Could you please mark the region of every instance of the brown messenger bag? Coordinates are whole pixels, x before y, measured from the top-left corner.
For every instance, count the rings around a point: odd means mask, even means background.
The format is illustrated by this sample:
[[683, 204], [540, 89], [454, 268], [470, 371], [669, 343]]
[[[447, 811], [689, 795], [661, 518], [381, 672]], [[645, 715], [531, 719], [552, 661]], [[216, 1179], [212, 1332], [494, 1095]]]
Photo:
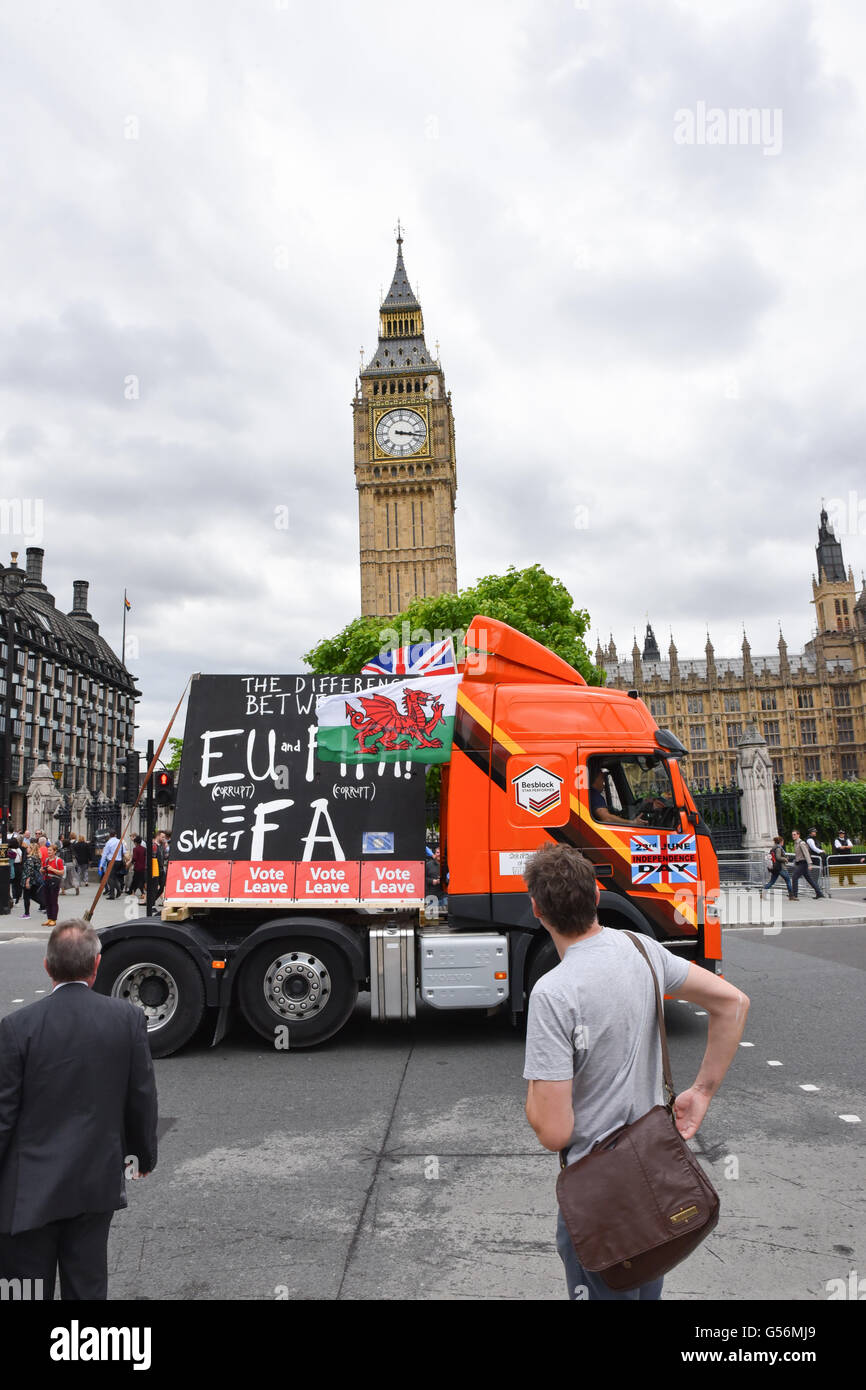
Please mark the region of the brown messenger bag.
[[624, 1292], [661, 1277], [684, 1259], [715, 1229], [719, 1214], [719, 1197], [700, 1165], [677, 1130], [674, 1117], [675, 1098], [658, 980], [643, 945], [631, 932], [625, 932], [646, 961], [653, 978], [667, 1103], [655, 1106], [644, 1115], [597, 1142], [589, 1153], [566, 1167], [564, 1150], [560, 1156], [561, 1170], [557, 1180], [557, 1200], [580, 1263], [588, 1272], [598, 1273], [610, 1289]]

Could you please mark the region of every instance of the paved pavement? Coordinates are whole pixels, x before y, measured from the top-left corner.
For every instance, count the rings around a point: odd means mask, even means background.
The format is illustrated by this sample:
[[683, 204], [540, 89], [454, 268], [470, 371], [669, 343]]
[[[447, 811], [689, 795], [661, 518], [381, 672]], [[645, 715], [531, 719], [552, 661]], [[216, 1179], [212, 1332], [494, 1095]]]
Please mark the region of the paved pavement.
[[[0, 917], [0, 940], [9, 940], [18, 938], [47, 939], [51, 930], [45, 926], [45, 917], [36, 904], [31, 904], [31, 912], [29, 920], [23, 918], [23, 904], [19, 903], [10, 915]], [[145, 908], [129, 895], [117, 900], [108, 900], [103, 893], [93, 913], [92, 924], [98, 930], [145, 914]], [[58, 909], [58, 921], [82, 916], [91, 905], [97, 893], [98, 883], [93, 883], [87, 888], [81, 888], [78, 896], [72, 891], [60, 895]]]
[[[789, 902], [785, 891], [775, 889], [763, 895], [758, 889], [731, 886], [722, 889], [720, 907], [725, 928], [761, 927], [769, 934], [790, 926], [851, 925], [866, 924], [866, 882], [854, 888], [834, 889], [832, 896], [817, 901], [807, 885], [800, 885], [803, 890], [797, 902]], [[22, 937], [41, 939], [47, 937], [50, 929], [44, 927], [44, 917], [35, 906], [29, 920], [23, 920], [21, 904], [10, 915], [0, 918], [0, 941]], [[92, 923], [98, 930], [146, 913], [130, 896], [111, 902], [102, 894], [94, 912]], [[60, 896], [58, 920], [82, 916], [94, 899], [97, 889], [92, 883], [77, 896], [71, 892]]]
[[791, 927], [850, 925], [866, 925], [866, 894], [863, 886], [854, 889], [834, 890], [832, 896], [816, 899], [808, 885], [800, 884], [801, 890], [797, 901], [789, 902], [785, 888], [764, 893], [757, 889], [734, 886], [722, 888], [720, 907], [724, 927], [731, 929], [742, 927], [763, 927], [766, 932]]

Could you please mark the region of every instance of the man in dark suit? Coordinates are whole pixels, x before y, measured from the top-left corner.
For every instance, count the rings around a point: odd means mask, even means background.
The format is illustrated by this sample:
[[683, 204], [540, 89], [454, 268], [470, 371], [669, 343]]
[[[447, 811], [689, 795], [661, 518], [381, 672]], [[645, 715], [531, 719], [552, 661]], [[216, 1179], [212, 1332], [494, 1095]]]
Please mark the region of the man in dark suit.
[[41, 1280], [41, 1296], [52, 1300], [58, 1266], [62, 1299], [105, 1299], [107, 1295], [107, 1251], [109, 1228], [115, 1210], [126, 1206], [125, 1176], [146, 1177], [157, 1162], [157, 1096], [144, 1014], [126, 1001], [95, 994], [92, 989], [99, 963], [99, 937], [84, 921], [72, 919], [57, 925], [50, 936], [44, 967], [56, 985], [51, 995], [0, 1020], [0, 1278]]

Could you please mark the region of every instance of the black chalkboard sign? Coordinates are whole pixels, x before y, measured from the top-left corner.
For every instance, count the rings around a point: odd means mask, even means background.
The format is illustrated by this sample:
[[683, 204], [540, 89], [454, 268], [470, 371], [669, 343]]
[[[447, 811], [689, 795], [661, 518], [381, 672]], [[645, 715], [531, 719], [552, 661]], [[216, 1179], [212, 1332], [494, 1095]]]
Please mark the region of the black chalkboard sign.
[[425, 855], [424, 766], [414, 763], [347, 765], [321, 762], [315, 755], [317, 695], [350, 694], [386, 683], [381, 676], [261, 676], [199, 675], [191, 682], [165, 895], [165, 903], [278, 904], [418, 905], [424, 900], [423, 863]]

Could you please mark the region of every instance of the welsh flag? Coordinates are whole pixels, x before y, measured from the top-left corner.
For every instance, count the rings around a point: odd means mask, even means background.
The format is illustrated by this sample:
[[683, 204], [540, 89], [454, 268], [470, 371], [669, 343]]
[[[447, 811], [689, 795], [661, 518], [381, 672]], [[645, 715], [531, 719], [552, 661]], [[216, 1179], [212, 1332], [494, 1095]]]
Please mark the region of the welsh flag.
[[459, 675], [404, 680], [373, 687], [353, 695], [322, 696], [317, 699], [317, 754], [323, 761], [343, 763], [411, 761], [442, 764], [450, 759]]

